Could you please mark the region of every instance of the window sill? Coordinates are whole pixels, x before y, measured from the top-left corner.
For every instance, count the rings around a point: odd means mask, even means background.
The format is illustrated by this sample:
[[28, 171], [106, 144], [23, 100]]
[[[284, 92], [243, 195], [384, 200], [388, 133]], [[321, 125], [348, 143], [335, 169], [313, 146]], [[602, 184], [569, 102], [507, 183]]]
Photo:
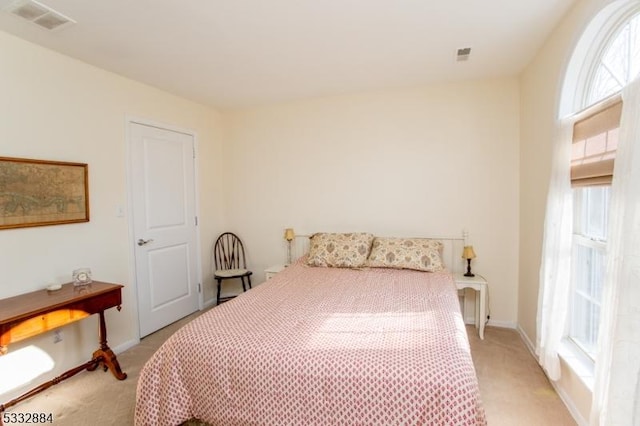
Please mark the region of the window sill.
[[560, 345], [559, 352], [559, 356], [580, 379], [589, 390], [593, 392], [594, 386], [594, 362], [581, 351], [574, 343], [567, 339], [563, 339]]

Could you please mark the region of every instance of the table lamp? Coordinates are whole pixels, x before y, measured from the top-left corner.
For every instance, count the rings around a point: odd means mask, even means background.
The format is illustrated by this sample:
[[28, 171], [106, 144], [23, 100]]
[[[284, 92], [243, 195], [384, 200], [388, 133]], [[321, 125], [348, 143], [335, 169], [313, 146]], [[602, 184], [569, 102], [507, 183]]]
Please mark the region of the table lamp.
[[287, 228], [286, 230], [285, 228], [284, 238], [288, 243], [288, 255], [287, 260], [288, 260], [287, 264], [291, 264], [291, 245], [293, 240], [295, 236], [294, 231], [292, 228]]
[[471, 259], [475, 259], [476, 255], [474, 251], [473, 246], [469, 245], [470, 246], [464, 246], [462, 256], [462, 258], [467, 260], [467, 272], [463, 275], [465, 276], [472, 277], [476, 275], [471, 272], [471, 265], [470, 267]]

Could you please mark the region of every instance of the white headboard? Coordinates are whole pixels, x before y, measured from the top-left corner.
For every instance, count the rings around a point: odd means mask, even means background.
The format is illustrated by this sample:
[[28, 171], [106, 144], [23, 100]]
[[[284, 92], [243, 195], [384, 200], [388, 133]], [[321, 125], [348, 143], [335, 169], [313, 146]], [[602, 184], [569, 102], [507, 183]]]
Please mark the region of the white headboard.
[[[464, 237], [421, 237], [440, 241], [443, 245], [443, 261], [447, 269], [452, 272], [464, 272], [465, 268], [464, 260], [461, 257], [467, 236], [465, 232]], [[310, 235], [295, 235], [291, 250], [292, 259], [295, 260], [306, 254], [309, 249]]]

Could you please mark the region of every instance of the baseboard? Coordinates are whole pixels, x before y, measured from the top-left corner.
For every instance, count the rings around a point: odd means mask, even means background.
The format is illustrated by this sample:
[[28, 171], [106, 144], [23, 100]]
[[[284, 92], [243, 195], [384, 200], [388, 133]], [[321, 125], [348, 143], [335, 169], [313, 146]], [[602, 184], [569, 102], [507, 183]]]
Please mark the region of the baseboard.
[[576, 422], [578, 426], [588, 426], [589, 424], [586, 419], [584, 419], [577, 408], [573, 403], [571, 399], [562, 388], [558, 387], [554, 381], [549, 380], [552, 386], [561, 399]]
[[[501, 328], [516, 329], [517, 329], [517, 325], [515, 322], [509, 321], [503, 321], [489, 320], [486, 325], [489, 326]], [[466, 325], [475, 325], [475, 319], [472, 317], [467, 317], [464, 321]]]
[[[579, 426], [588, 426], [589, 423], [584, 419], [568, 394], [553, 381], [549, 379], [548, 381], [554, 389], [573, 418]], [[520, 326], [518, 326], [517, 330], [526, 347], [537, 361], [539, 357], [536, 347], [528, 336]], [[541, 368], [544, 374], [544, 369]]]
[[512, 329], [517, 329], [517, 323], [516, 323], [512, 321], [507, 321], [489, 320], [487, 324], [489, 326]]
[[113, 348], [112, 349], [114, 353], [119, 354], [135, 346], [140, 343], [140, 339], [131, 339], [131, 340], [124, 342], [124, 343]]
[[211, 307], [216, 305], [216, 301], [217, 302], [215, 298], [213, 298], [209, 300], [204, 302], [203, 305], [202, 310], [205, 310]]
[[538, 354], [536, 348], [536, 347], [530, 339], [529, 337], [519, 325], [518, 324], [517, 330], [519, 333], [525, 345], [530, 352], [534, 357], [534, 358], [538, 359]]

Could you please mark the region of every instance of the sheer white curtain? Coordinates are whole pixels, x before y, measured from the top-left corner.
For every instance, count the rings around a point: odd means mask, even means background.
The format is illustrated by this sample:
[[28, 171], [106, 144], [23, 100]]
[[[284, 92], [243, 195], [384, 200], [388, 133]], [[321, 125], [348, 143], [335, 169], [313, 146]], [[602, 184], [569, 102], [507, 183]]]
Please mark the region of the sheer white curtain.
[[573, 221], [572, 198], [570, 171], [573, 121], [565, 120], [559, 123], [554, 144], [552, 170], [547, 199], [541, 267], [540, 272], [540, 289], [538, 301], [537, 330], [537, 349], [540, 363], [551, 380], [560, 379], [560, 363], [558, 355], [559, 346], [564, 334], [567, 315], [570, 285], [571, 254]]
[[611, 193], [607, 254], [607, 270], [604, 285], [596, 367], [596, 373], [591, 418], [592, 425], [640, 425], [640, 80], [636, 79], [622, 91], [623, 106], [620, 127], [620, 134], [616, 157]]

